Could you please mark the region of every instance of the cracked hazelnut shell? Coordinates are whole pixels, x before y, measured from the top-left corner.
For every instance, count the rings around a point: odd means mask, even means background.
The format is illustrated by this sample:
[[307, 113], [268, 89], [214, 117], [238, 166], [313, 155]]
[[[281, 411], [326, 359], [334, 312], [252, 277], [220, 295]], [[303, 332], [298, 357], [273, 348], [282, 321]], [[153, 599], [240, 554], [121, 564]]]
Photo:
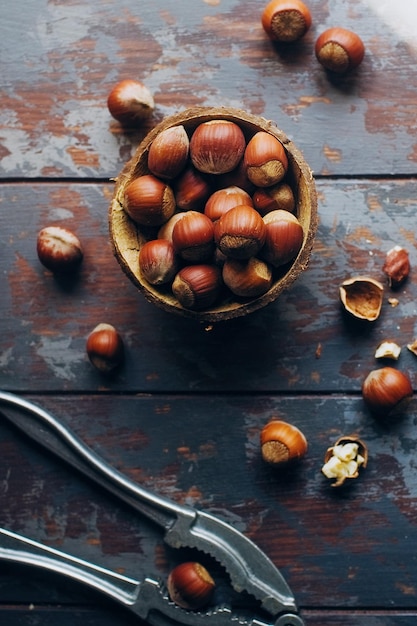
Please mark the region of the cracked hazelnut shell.
[[384, 288], [380, 282], [372, 278], [365, 276], [357, 276], [345, 280], [341, 285], [339, 289], [340, 298], [345, 310], [353, 316], [359, 319], [373, 322], [379, 317], [382, 305]]

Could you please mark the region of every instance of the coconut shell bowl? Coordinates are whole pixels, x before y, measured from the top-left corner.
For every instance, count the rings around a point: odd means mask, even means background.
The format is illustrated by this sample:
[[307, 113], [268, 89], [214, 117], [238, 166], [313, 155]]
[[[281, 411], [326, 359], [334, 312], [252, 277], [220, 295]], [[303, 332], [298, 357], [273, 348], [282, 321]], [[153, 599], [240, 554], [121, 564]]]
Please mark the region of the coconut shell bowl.
[[234, 108], [220, 107], [200, 107], [185, 110], [166, 118], [149, 132], [117, 178], [109, 215], [110, 238], [119, 266], [147, 300], [168, 312], [205, 322], [214, 323], [247, 315], [275, 301], [282, 292], [288, 289], [308, 266], [317, 227], [317, 197], [313, 175], [301, 152], [273, 122]]

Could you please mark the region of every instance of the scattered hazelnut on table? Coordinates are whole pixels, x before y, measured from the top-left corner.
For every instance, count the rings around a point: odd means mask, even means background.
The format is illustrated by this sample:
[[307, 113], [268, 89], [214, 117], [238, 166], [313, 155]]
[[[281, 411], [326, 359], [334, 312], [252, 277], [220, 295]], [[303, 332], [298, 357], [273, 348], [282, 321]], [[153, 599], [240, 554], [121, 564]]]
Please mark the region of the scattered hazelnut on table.
[[307, 439], [301, 431], [294, 425], [281, 420], [273, 419], [264, 426], [260, 434], [261, 454], [264, 461], [272, 465], [277, 465], [292, 460], [298, 460], [306, 454], [308, 447]]
[[142, 121], [149, 117], [154, 109], [154, 100], [150, 91], [144, 84], [139, 81], [130, 79], [126, 79], [119, 82], [113, 87], [108, 96], [107, 104], [110, 115], [123, 124], [134, 124]]
[[273, 41], [285, 43], [290, 43], [298, 40], [303, 37], [310, 27], [312, 22], [311, 14], [309, 8], [300, 0], [273, 0], [267, 4], [262, 13], [261, 22], [264, 29], [269, 38]]
[[319, 62], [325, 69], [338, 74], [343, 74], [359, 66], [363, 59], [365, 52], [365, 47], [360, 37], [355, 33], [344, 28], [334, 27], [323, 32], [316, 41], [315, 48], [316, 57]]
[[347, 479], [354, 479], [358, 477], [360, 469], [367, 467], [368, 455], [367, 445], [359, 438], [354, 435], [340, 437], [333, 446], [328, 448], [325, 454], [322, 472], [328, 479], [337, 479], [332, 483], [332, 487], [338, 487], [344, 484]]
[[88, 336], [86, 344], [86, 349], [89, 360], [95, 368], [103, 373], [109, 373], [118, 367], [122, 363], [124, 355], [124, 346], [122, 338], [114, 326], [106, 323], [99, 323]]
[[83, 259], [83, 250], [80, 242], [77, 236], [72, 232], [66, 228], [59, 226], [47, 226], [38, 233], [37, 240], [37, 252], [40, 262], [48, 269], [57, 274], [63, 273], [68, 274], [78, 269]]
[[204, 566], [197, 562], [184, 562], [173, 569], [170, 573], [167, 580], [167, 587], [170, 598], [174, 602], [180, 607], [191, 610], [197, 610], [207, 605], [211, 601], [215, 587], [215, 583], [212, 577]]
[[399, 287], [407, 278], [410, 272], [410, 264], [408, 252], [403, 247], [396, 245], [387, 252], [384, 264], [382, 268], [383, 272], [387, 275], [390, 287], [394, 289]]
[[392, 367], [387, 366], [379, 369], [372, 370], [366, 377], [362, 385], [362, 395], [365, 402], [371, 412], [380, 417], [388, 417], [392, 415], [400, 413], [408, 404], [413, 394], [413, 389], [411, 381], [408, 375], [403, 372]]

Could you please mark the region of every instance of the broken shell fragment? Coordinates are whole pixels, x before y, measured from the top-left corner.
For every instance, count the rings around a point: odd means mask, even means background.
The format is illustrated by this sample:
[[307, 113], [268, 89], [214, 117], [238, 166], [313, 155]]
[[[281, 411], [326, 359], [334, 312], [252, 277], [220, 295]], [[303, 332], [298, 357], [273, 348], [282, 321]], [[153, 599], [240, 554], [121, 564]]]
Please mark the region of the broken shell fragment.
[[389, 359], [398, 360], [401, 352], [401, 347], [396, 342], [388, 340], [389, 341], [384, 341], [379, 344], [375, 352], [375, 359], [382, 359], [386, 358]]
[[416, 339], [411, 343], [407, 344], [407, 346], [408, 350], [412, 352], [416, 357], [417, 355], [417, 339]]
[[410, 265], [408, 252], [400, 246], [396, 245], [387, 252], [385, 262], [382, 269], [388, 278], [390, 287], [394, 289], [400, 286], [405, 281], [409, 274], [410, 270]]
[[380, 282], [372, 278], [364, 276], [357, 276], [345, 280], [339, 288], [340, 298], [345, 310], [355, 317], [363, 320], [374, 321], [379, 317], [382, 305], [384, 288]]
[[360, 468], [366, 468], [368, 460], [368, 450], [366, 445], [360, 438], [354, 435], [340, 437], [333, 446], [328, 448], [325, 454], [322, 472], [329, 479], [337, 479], [332, 483], [332, 487], [338, 487], [344, 484], [347, 479], [358, 478]]

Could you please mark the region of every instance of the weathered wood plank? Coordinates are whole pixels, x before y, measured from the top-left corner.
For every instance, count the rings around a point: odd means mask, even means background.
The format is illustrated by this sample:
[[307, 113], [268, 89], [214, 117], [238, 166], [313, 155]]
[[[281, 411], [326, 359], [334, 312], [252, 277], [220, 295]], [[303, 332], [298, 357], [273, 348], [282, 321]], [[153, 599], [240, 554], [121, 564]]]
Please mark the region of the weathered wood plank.
[[[131, 626], [140, 626], [141, 622], [127, 615], [123, 612], [113, 610], [107, 606], [105, 610], [87, 609], [76, 605], [70, 607], [34, 606], [28, 610], [23, 608], [2, 609], [4, 621], [10, 626], [33, 626], [34, 622], [38, 626], [55, 626], [58, 622], [63, 626], [71, 626], [78, 621], [86, 626]], [[397, 614], [393, 612], [385, 613], [376, 613], [372, 611], [349, 613], [318, 612], [303, 611], [302, 615], [308, 626], [361, 626], [365, 623], [369, 626], [414, 626], [417, 613]]]
[[[333, 181], [318, 180], [320, 226], [309, 267], [288, 292], [268, 307], [247, 317], [218, 325], [208, 331], [202, 325], [165, 312], [147, 302], [123, 274], [114, 258], [108, 237], [107, 210], [112, 195], [112, 185], [93, 185], [55, 184], [47, 185], [3, 184], [2, 191], [0, 270], [3, 284], [0, 305], [0, 388], [19, 390], [92, 390], [107, 389], [139, 392], [186, 391], [333, 391], [358, 392], [365, 374], [378, 365], [374, 358], [375, 347], [384, 339], [393, 338], [404, 348], [397, 366], [415, 376], [416, 360], [405, 346], [415, 338], [417, 289], [414, 269], [405, 285], [395, 293], [389, 289], [382, 267], [387, 250], [398, 243], [409, 250], [412, 269], [417, 265], [415, 225], [415, 180], [363, 180]], [[39, 229], [50, 223], [61, 223], [78, 234], [85, 248], [85, 258], [81, 272], [72, 284], [62, 284], [41, 266], [36, 254], [36, 236]], [[373, 325], [354, 325], [341, 311], [338, 289], [342, 280], [354, 274], [367, 274], [381, 280], [386, 286], [381, 318]], [[105, 379], [92, 369], [85, 352], [86, 337], [96, 324], [105, 321], [114, 323], [126, 342], [126, 363], [116, 376]], [[399, 300], [396, 308], [387, 302], [392, 295]]]
[[[359, 398], [342, 396], [245, 396], [237, 395], [129, 397], [117, 395], [37, 397], [33, 399], [68, 423], [90, 445], [109, 462], [146, 487], [180, 502], [185, 502], [217, 514], [247, 534], [268, 554], [285, 575], [301, 607], [339, 609], [415, 610], [415, 598], [417, 525], [416, 520], [417, 486], [415, 462], [415, 401], [403, 419], [384, 426], [365, 413]], [[133, 514], [32, 444], [6, 424], [0, 422], [0, 483], [2, 487], [1, 525], [135, 578], [145, 573], [164, 577], [181, 555], [164, 547], [158, 530]], [[278, 469], [265, 466], [259, 454], [259, 431], [273, 416], [299, 425], [309, 441], [309, 453], [298, 466]], [[344, 489], [334, 489], [321, 472], [325, 450], [341, 435], [358, 432], [370, 448], [369, 466]], [[9, 566], [0, 577], [0, 603], [30, 602], [78, 602], [61, 582], [44, 587], [43, 578], [27, 576], [25, 586], [14, 585]]]
[[[313, 26], [302, 42], [294, 46], [276, 47], [267, 39], [260, 22], [262, 3], [252, 0], [194, 1], [189, 11], [173, 0], [157, 0], [139, 3], [123, 0], [117, 3], [49, 2], [26, 3], [24, 12], [19, 3], [9, 3], [3, 9], [0, 51], [2, 62], [2, 114], [0, 122], [1, 177], [111, 177], [117, 174], [149, 127], [165, 116], [192, 105], [237, 106], [275, 121], [302, 149], [315, 172], [326, 174], [413, 174], [416, 169], [416, 145], [417, 86], [414, 79], [416, 53], [413, 43], [412, 15], [397, 14], [395, 20], [382, 9], [374, 14], [367, 0], [329, 4], [323, 0], [311, 0], [309, 4], [313, 15]], [[314, 41], [321, 31], [335, 23], [356, 30], [365, 42], [367, 54], [359, 71], [345, 78], [331, 81], [314, 58]], [[155, 95], [156, 109], [153, 118], [136, 132], [123, 132], [117, 122], [112, 122], [106, 107], [107, 96], [114, 83], [127, 76], [146, 81]]]

